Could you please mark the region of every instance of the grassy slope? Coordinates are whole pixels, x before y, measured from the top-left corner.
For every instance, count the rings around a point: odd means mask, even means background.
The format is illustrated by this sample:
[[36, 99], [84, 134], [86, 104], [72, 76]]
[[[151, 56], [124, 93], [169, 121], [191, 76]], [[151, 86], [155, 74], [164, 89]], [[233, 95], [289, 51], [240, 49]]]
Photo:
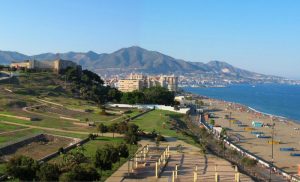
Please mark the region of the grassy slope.
[[151, 132], [151, 131], [155, 130], [163, 135], [172, 137], [176, 137], [177, 139], [182, 140], [188, 143], [192, 144], [196, 144], [192, 137], [182, 134], [182, 132], [177, 132], [177, 129], [170, 129], [174, 127], [171, 126], [171, 120], [178, 120], [175, 122], [179, 123], [179, 127], [180, 129], [184, 129], [185, 128], [187, 132], [188, 130], [184, 122], [184, 115], [169, 111], [159, 110], [154, 110], [132, 121], [136, 124], [142, 129], [147, 132]]
[[[100, 111], [96, 104], [90, 101], [74, 98], [68, 89], [63, 90], [64, 82], [59, 79], [58, 75], [47, 72], [43, 72], [41, 73], [36, 73], [24, 74], [9, 83], [3, 84], [5, 83], [0, 84], [0, 113], [30, 117], [36, 117], [41, 120], [37, 122], [31, 122], [5, 117], [0, 117], [0, 120], [4, 120], [14, 122], [39, 126], [69, 130], [92, 132], [96, 132], [96, 129], [75, 125], [73, 121], [58, 118], [62, 115], [67, 117], [80, 119], [80, 122], [85, 122], [87, 118], [90, 121], [103, 122], [108, 125], [112, 119], [115, 123], [124, 119], [119, 115], [115, 114], [103, 115], [99, 114]], [[64, 108], [53, 105], [49, 105], [46, 107], [54, 107], [63, 109], [63, 112], [59, 113], [52, 112], [48, 110], [44, 111], [40, 109], [34, 110], [35, 113], [28, 113], [22, 110], [22, 107], [42, 104], [37, 99], [37, 97], [55, 103], [62, 104]], [[89, 109], [93, 111], [88, 113], [68, 110], [69, 109], [77, 109], [82, 111]], [[14, 93], [4, 91], [4, 87], [13, 90]], [[138, 110], [134, 110], [130, 115], [138, 114]]]
[[[90, 109], [94, 111], [91, 113], [82, 113], [76, 116], [84, 122], [86, 117], [91, 121], [99, 121], [107, 124], [111, 123], [110, 120], [120, 117], [120, 118], [114, 121], [115, 122], [123, 120], [123, 118], [118, 115], [99, 115], [98, 112], [100, 111], [96, 104], [85, 100], [73, 98], [71, 94], [67, 91], [65, 92], [57, 91], [57, 85], [64, 85], [58, 78], [57, 75], [45, 72], [43, 73], [37, 73], [25, 74], [19, 77], [10, 83], [0, 83], [0, 113], [6, 114], [17, 115], [28, 117], [37, 117], [41, 119], [41, 121], [29, 121], [1, 116], [0, 115], [0, 120], [24, 124], [34, 125], [38, 126], [70, 130], [87, 131], [92, 132], [96, 130], [95, 128], [85, 128], [73, 124], [73, 121], [58, 119], [59, 115], [54, 113], [46, 112], [39, 112], [44, 115], [27, 113], [22, 110], [22, 107], [36, 105], [41, 104], [35, 99], [38, 97], [53, 102], [64, 105], [68, 109], [76, 109], [83, 110]], [[85, 138], [85, 135], [67, 133], [51, 131], [44, 131], [40, 129], [28, 129], [30, 130], [18, 131], [11, 134], [0, 135], [0, 146], [7, 142], [13, 142], [37, 133], [46, 133], [72, 137], [81, 138]], [[85, 145], [86, 151], [86, 155], [92, 158], [97, 148], [102, 146], [106, 143], [119, 143], [124, 140], [120, 138], [110, 138], [102, 137], [90, 142]], [[17, 130], [23, 128], [18, 126], [2, 124], [0, 122], [0, 132]], [[102, 182], [113, 173], [118, 167], [118, 163], [113, 166], [113, 170], [103, 172]], [[133, 112], [127, 115], [133, 116], [139, 114], [138, 110], [133, 110]], [[0, 164], [0, 175], [4, 170], [4, 164]], [[4, 91], [5, 88], [11, 89], [14, 93]], [[122, 158], [121, 164], [127, 160]], [[134, 151], [138, 148], [134, 146], [132, 151]], [[12, 103], [18, 103], [15, 105], [9, 105]], [[118, 110], [116, 107], [114, 110]], [[74, 117], [72, 114], [70, 117]], [[53, 105], [48, 106], [52, 107]]]

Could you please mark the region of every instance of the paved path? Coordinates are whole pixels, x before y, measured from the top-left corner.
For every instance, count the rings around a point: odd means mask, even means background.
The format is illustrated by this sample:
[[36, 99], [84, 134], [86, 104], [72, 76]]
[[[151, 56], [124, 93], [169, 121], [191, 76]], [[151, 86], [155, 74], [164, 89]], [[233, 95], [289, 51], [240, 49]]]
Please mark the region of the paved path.
[[[168, 142], [162, 142], [161, 146], [165, 146], [170, 145], [170, 158], [168, 164], [165, 169], [161, 174], [160, 178], [156, 179], [154, 172], [155, 167], [155, 163], [159, 157], [155, 151], [150, 151], [154, 149], [151, 147], [147, 160], [148, 165], [146, 166], [139, 164], [137, 169], [134, 170], [136, 179], [123, 179], [123, 176], [126, 176], [128, 168], [128, 162], [121, 166], [119, 170], [114, 173], [111, 177], [106, 180], [108, 182], [116, 182], [123, 181], [127, 182], [140, 181], [152, 182], [153, 181], [166, 182], [171, 181], [172, 173], [175, 169], [175, 165], [178, 164], [179, 168], [178, 177], [175, 181], [180, 182], [193, 181], [195, 167], [197, 164], [197, 171], [198, 181], [203, 181], [207, 182], [214, 181], [215, 169], [216, 164], [217, 166], [217, 171], [220, 176], [220, 181], [229, 182], [234, 182], [235, 168], [227, 161], [217, 157], [209, 154], [205, 156], [201, 154], [199, 148], [181, 141], [175, 139], [167, 136]], [[241, 182], [248, 182], [252, 181], [250, 177], [240, 174]], [[151, 146], [155, 146], [154, 142], [147, 140], [143, 140], [138, 143], [142, 145], [150, 144]], [[183, 144], [182, 153], [177, 151], [177, 146]]]

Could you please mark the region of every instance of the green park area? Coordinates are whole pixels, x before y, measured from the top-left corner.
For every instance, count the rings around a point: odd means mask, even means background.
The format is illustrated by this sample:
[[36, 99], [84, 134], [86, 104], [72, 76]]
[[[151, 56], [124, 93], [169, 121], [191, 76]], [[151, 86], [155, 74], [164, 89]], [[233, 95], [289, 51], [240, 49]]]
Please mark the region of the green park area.
[[[48, 174], [38, 174], [39, 171], [58, 170], [57, 174], [60, 175], [49, 179], [58, 179], [78, 180], [82, 176], [92, 177], [104, 181], [126, 161], [138, 149], [137, 142], [139, 129], [150, 133], [154, 130], [162, 135], [174, 137], [192, 142], [186, 131], [185, 119], [184, 115], [158, 110], [151, 111], [144, 115], [135, 119], [130, 119], [146, 111], [144, 110], [129, 108], [108, 107], [105, 103], [110, 102], [120, 103], [122, 94], [115, 89], [109, 87], [103, 86], [103, 82], [98, 75], [88, 71], [84, 71], [80, 78], [74, 70], [59, 75], [48, 72], [18, 72], [19, 76], [13, 78], [6, 82], [0, 84], [0, 146], [5, 146], [29, 138], [38, 134], [48, 134], [61, 139], [52, 141], [34, 142], [29, 145], [22, 146], [17, 149], [14, 154], [20, 154], [25, 151], [24, 157], [19, 157], [9, 154], [4, 157], [11, 157], [0, 161], [0, 174], [6, 173], [18, 179], [25, 180], [42, 179], [46, 176], [51, 177], [52, 172]], [[90, 141], [70, 151], [60, 151], [62, 154], [43, 165], [37, 165], [36, 169], [31, 169], [31, 176], [19, 176], [13, 171], [17, 171], [19, 162], [17, 161], [27, 161], [29, 167], [34, 164], [41, 158], [32, 155], [36, 154], [44, 156], [49, 154], [48, 149], [52, 152], [58, 151], [69, 142], [67, 137], [82, 139], [89, 137]], [[150, 89], [144, 93], [133, 93], [133, 95], [141, 95], [138, 101], [148, 102], [152, 101], [142, 99], [149, 98], [156, 98], [156, 101], [162, 100], [161, 96], [156, 94], [157, 89], [169, 96], [171, 101], [172, 93], [160, 88]], [[91, 134], [100, 132], [99, 125], [103, 124], [107, 127], [105, 132], [110, 132], [105, 136], [113, 136], [118, 133], [117, 137], [106, 137], [93, 135]], [[124, 94], [123, 102], [131, 102], [128, 94]], [[108, 163], [103, 163], [103, 161], [108, 161]], [[10, 172], [9, 169], [15, 169]], [[122, 152], [122, 156], [118, 155]], [[47, 170], [43, 170], [44, 166]]]
[[[97, 152], [97, 150], [100, 150], [108, 147], [113, 148], [113, 147], [117, 147], [122, 144], [124, 144], [124, 139], [122, 138], [114, 137], [116, 138], [108, 137], [98, 137], [86, 143], [81, 146], [81, 147], [73, 149], [66, 154], [62, 154], [59, 156], [55, 158], [48, 162], [55, 164], [61, 164], [65, 159], [66, 161], [66, 156], [70, 154], [70, 153], [74, 153], [78, 152], [78, 150], [82, 151], [82, 153], [87, 159], [84, 163], [92, 165], [95, 160], [95, 156]], [[127, 157], [120, 157], [116, 162], [112, 163], [111, 169], [107, 170], [105, 170], [97, 169], [99, 174], [101, 174], [101, 180], [99, 181], [104, 181], [110, 176], [121, 166], [127, 161]], [[137, 150], [137, 145], [131, 145], [127, 144], [128, 153], [129, 153], [128, 157], [132, 156]]]
[[153, 132], [154, 130], [164, 136], [167, 136], [177, 138], [178, 140], [182, 140], [188, 143], [196, 145], [197, 144], [194, 139], [194, 136], [188, 128], [187, 123], [188, 117], [187, 119], [186, 115], [164, 110], [154, 110], [138, 118], [133, 120], [132, 122], [140, 127], [140, 129], [146, 132]]

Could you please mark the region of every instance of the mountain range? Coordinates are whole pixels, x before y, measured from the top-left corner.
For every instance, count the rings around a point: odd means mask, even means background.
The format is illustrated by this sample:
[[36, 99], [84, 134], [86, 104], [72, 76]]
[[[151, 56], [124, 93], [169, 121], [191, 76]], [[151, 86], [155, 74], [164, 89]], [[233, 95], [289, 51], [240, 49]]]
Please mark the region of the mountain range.
[[[190, 75], [208, 75], [233, 79], [246, 79], [267, 78], [274, 77], [249, 71], [235, 67], [225, 62], [217, 61], [211, 61], [207, 63], [186, 61], [181, 59], [174, 58], [156, 51], [150, 51], [134, 45], [133, 47], [123, 48], [114, 52], [109, 54], [105, 53], [100, 54], [90, 51], [85, 53], [79, 52], [71, 52], [55, 54], [56, 53], [46, 53], [30, 56], [16, 52], [8, 51], [0, 51], [0, 64], [9, 64], [13, 61], [22, 61], [27, 59], [46, 60], [51, 60], [59, 58], [73, 61], [85, 68], [94, 71], [99, 74], [119, 74], [121, 73], [126, 74], [132, 72], [138, 72], [150, 74], [167, 74]], [[278, 76], [273, 78], [279, 78]]]

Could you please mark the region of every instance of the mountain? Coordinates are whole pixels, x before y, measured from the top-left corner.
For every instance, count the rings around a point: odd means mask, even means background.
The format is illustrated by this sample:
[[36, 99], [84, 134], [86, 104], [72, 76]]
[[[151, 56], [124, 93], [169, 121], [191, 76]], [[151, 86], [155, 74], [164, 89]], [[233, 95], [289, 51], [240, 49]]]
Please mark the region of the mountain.
[[13, 61], [21, 61], [29, 58], [30, 57], [23, 54], [17, 53], [19, 52], [5, 51], [0, 51], [0, 64], [5, 64], [3, 65], [9, 64]]
[[53, 53], [45, 53], [33, 56], [29, 56], [15, 52], [5, 51], [0, 51], [0, 64], [8, 64], [12, 61], [19, 61], [27, 59], [48, 60], [52, 60], [59, 57], [67, 60], [71, 60], [81, 65], [85, 68], [92, 70], [100, 74], [127, 74], [131, 72], [139, 72], [151, 74], [164, 74], [193, 75], [206, 75], [225, 78], [236, 79], [240, 79], [267, 78], [271, 77], [264, 75], [237, 68], [225, 62], [217, 61], [211, 61], [207, 63], [197, 62], [192, 62], [174, 58], [155, 51], [150, 51], [136, 46], [127, 48], [123, 48], [112, 53], [108, 54], [100, 54], [90, 51], [85, 53], [79, 52], [71, 52], [55, 54]]

